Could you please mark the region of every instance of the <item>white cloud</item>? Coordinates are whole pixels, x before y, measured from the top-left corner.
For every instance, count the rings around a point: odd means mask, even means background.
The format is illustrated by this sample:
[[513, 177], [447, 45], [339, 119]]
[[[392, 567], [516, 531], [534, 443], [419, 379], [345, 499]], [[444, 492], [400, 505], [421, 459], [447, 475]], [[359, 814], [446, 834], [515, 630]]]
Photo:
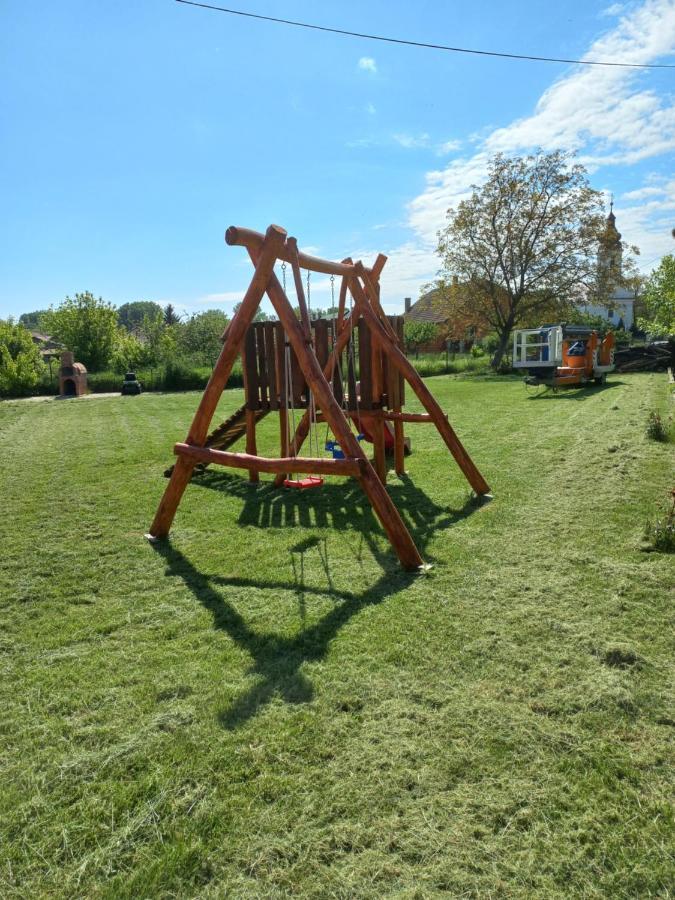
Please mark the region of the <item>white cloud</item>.
[[394, 141], [402, 147], [406, 149], [411, 149], [427, 147], [429, 144], [430, 137], [428, 133], [422, 133], [418, 135], [412, 135], [405, 133], [399, 133], [392, 135]]
[[662, 194], [662, 189], [651, 186], [646, 186], [641, 188], [627, 192], [622, 195], [622, 199], [627, 200], [641, 200], [653, 196], [658, 196]]
[[377, 73], [377, 65], [375, 59], [371, 57], [366, 57], [364, 56], [359, 59], [357, 64], [359, 69], [370, 72], [374, 74]]
[[375, 106], [371, 103], [368, 103], [365, 108], [365, 111], [370, 115], [374, 115], [376, 114], [376, 110]]
[[458, 151], [462, 146], [463, 142], [459, 139], [451, 139], [441, 144], [437, 149], [437, 155], [445, 155], [449, 153]]
[[346, 141], [345, 146], [349, 148], [365, 148], [373, 146], [378, 143], [376, 139], [371, 137], [361, 138]]
[[600, 16], [611, 17], [619, 16], [625, 9], [627, 5], [620, 3], [614, 3], [604, 9], [600, 11]]
[[[432, 256], [438, 230], [443, 227], [447, 210], [469, 195], [471, 185], [485, 180], [489, 158], [497, 152], [508, 154], [525, 153], [539, 147], [547, 151], [560, 148], [578, 152], [580, 160], [593, 172], [606, 165], [627, 165], [675, 150], [675, 107], [672, 96], [659, 96], [653, 89], [644, 86], [645, 74], [637, 69], [574, 67], [544, 92], [531, 115], [516, 120], [507, 125], [472, 135], [476, 150], [472, 156], [452, 160], [444, 169], [427, 173], [425, 190], [409, 204], [409, 223], [415, 232], [420, 246]], [[626, 15], [610, 30], [593, 43], [586, 54], [589, 59], [619, 60], [638, 64], [654, 62], [675, 49], [675, 0], [648, 0]], [[667, 247], [667, 240], [661, 238], [660, 224], [653, 229], [647, 226], [656, 210], [648, 204], [643, 207], [631, 207], [624, 211], [626, 237], [643, 247], [643, 258], [647, 258], [647, 249]], [[657, 196], [648, 192], [626, 199], [637, 200]]]

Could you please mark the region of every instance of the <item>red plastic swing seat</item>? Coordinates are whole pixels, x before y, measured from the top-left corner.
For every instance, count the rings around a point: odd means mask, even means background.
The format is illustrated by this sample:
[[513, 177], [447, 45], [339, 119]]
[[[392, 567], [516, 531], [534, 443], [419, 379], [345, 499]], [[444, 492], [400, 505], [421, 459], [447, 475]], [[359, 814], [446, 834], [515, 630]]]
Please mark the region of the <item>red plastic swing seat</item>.
[[289, 487], [299, 489], [303, 489], [312, 488], [320, 486], [324, 483], [324, 479], [317, 476], [308, 476], [301, 479], [286, 478], [283, 483], [285, 487]]

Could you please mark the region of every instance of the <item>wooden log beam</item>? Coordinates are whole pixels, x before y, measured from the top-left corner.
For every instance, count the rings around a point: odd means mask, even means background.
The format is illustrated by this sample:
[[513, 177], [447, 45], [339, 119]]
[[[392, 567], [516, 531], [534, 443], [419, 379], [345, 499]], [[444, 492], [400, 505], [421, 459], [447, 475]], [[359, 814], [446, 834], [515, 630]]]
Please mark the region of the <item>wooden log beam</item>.
[[[350, 276], [354, 274], [354, 269], [353, 265], [326, 260], [303, 253], [298, 253], [301, 268], [325, 274], [344, 275]], [[225, 233], [226, 243], [231, 246], [244, 246], [250, 252], [257, 254], [261, 251], [264, 238], [262, 234], [253, 230], [236, 226], [230, 226]], [[284, 246], [279, 249], [278, 258], [289, 263], [292, 263], [292, 255], [288, 247]]]
[[[421, 423], [434, 423], [434, 418], [427, 413], [406, 413], [397, 411], [393, 412], [383, 410], [375, 415], [380, 414], [382, 418], [388, 421], [398, 422]], [[443, 416], [447, 419], [447, 414]]]
[[[245, 414], [246, 418], [246, 455], [257, 456], [256, 428], [256, 412], [251, 410], [247, 409]], [[249, 481], [254, 483], [259, 481], [258, 469], [252, 467], [249, 471]]]
[[[340, 292], [337, 330], [337, 334], [334, 338], [334, 346], [330, 357], [323, 371], [328, 381], [332, 380], [334, 371], [337, 361], [347, 345], [353, 330], [358, 323], [359, 315], [352, 315], [346, 320], [344, 316], [346, 299], [349, 281], [345, 276], [342, 281]], [[299, 452], [307, 437], [309, 430], [309, 412], [305, 411], [297, 427], [292, 446], [297, 446]], [[371, 272], [373, 278], [377, 281], [387, 260], [385, 254], [378, 254]], [[275, 487], [280, 487], [284, 479], [280, 475], [274, 482]], [[346, 258], [343, 262], [351, 265], [351, 258]], [[362, 272], [364, 267], [360, 263]]]
[[285, 245], [289, 248], [291, 256], [291, 265], [298, 304], [300, 312], [301, 323], [305, 332], [305, 336], [307, 343], [312, 343], [312, 336], [310, 320], [300, 268], [299, 257], [299, 252], [297, 246], [297, 239], [293, 237], [288, 237]]
[[[305, 344], [301, 327], [276, 276], [272, 273], [267, 286], [267, 294], [297, 355], [308, 384], [314, 394], [318, 406], [323, 412], [330, 427], [348, 458], [363, 460], [359, 481], [384, 529], [403, 567], [409, 570], [419, 569], [423, 564], [423, 560], [396, 507], [365, 455], [333, 394], [315, 355]], [[259, 257], [249, 247], [249, 254], [256, 265]]]
[[380, 319], [371, 306], [369, 297], [357, 278], [352, 278], [349, 283], [359, 312], [370, 325], [373, 337], [388, 355], [391, 362], [405, 378], [433, 420], [446, 445], [477, 495], [484, 495], [490, 493], [490, 488], [452, 428], [437, 402], [417, 372], [391, 337]]
[[269, 473], [302, 473], [349, 476], [360, 477], [363, 461], [359, 459], [348, 459], [339, 460], [324, 458], [305, 458], [301, 457], [269, 458], [251, 454], [216, 450], [178, 442], [174, 448], [174, 453], [181, 458], [188, 458], [196, 462]]
[[[336, 328], [339, 335], [344, 325], [346, 303], [346, 299], [348, 284], [348, 276], [343, 276], [341, 280], [339, 295], [337, 322]], [[348, 257], [341, 262], [346, 265], [353, 266], [352, 258]]]
[[[278, 252], [285, 246], [286, 232], [278, 226], [269, 226], [256, 259], [255, 272], [240, 306], [227, 330], [227, 336], [194, 417], [187, 439], [188, 444], [203, 446], [207, 436], [210, 423], [243, 341], [247, 329], [254, 317], [273, 271]], [[182, 457], [177, 460], [152, 524], [149, 533], [152, 538], [162, 538], [168, 535], [179, 503], [191, 477], [195, 461]]]

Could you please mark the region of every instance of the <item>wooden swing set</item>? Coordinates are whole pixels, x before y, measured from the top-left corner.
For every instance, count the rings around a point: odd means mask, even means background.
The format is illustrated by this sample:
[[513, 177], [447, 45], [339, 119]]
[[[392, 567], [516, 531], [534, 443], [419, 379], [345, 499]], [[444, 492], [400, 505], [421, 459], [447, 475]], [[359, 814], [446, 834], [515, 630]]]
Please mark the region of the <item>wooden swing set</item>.
[[[147, 537], [153, 541], [167, 537], [179, 503], [196, 466], [219, 465], [248, 470], [251, 481], [257, 481], [260, 472], [275, 474], [274, 485], [302, 489], [321, 486], [325, 474], [357, 477], [405, 570], [415, 570], [425, 564], [385, 486], [387, 473], [386, 450], [392, 449], [396, 474], [404, 474], [405, 422], [425, 422], [434, 424], [477, 496], [485, 496], [491, 490], [459, 440], [437, 402], [402, 351], [402, 318], [385, 316], [379, 299], [379, 278], [387, 258], [380, 253], [371, 269], [348, 258], [338, 263], [299, 253], [296, 239], [272, 224], [264, 234], [232, 225], [224, 235], [227, 245], [245, 247], [256, 270], [244, 298], [223, 337], [223, 346], [184, 443], [175, 444], [176, 462]], [[310, 272], [321, 273], [341, 280], [336, 318], [311, 321], [309, 304]], [[210, 424], [239, 352], [243, 361], [245, 405], [209, 435]], [[270, 410], [279, 412], [281, 454], [278, 459], [257, 455], [256, 425]], [[404, 385], [406, 380], [423, 405], [427, 413], [403, 413]], [[279, 322], [252, 323], [265, 292], [271, 302]], [[333, 458], [319, 457], [318, 423], [324, 422], [335, 438], [324, 442]], [[286, 265], [291, 267], [299, 311], [298, 320], [286, 293]], [[224, 449], [246, 433], [246, 453], [239, 453]], [[372, 465], [360, 444], [364, 437], [373, 442], [374, 454]], [[312, 457], [297, 455], [308, 436]], [[273, 272], [276, 262], [281, 260], [283, 286]], [[303, 285], [302, 270], [307, 272], [307, 297]], [[359, 350], [358, 374], [354, 348], [357, 339]], [[304, 410], [296, 425], [295, 411]], [[351, 422], [361, 433], [353, 433]]]

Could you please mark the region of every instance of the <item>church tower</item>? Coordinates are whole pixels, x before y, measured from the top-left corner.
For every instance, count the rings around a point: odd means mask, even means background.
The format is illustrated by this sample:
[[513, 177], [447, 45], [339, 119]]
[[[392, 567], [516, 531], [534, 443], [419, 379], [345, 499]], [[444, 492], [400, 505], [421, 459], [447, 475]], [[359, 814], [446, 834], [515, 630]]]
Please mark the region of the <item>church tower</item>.
[[613, 199], [610, 205], [610, 211], [606, 221], [606, 227], [600, 238], [597, 257], [598, 270], [603, 280], [616, 287], [620, 282], [622, 274], [622, 253], [621, 234], [616, 227], [616, 218], [613, 212]]

